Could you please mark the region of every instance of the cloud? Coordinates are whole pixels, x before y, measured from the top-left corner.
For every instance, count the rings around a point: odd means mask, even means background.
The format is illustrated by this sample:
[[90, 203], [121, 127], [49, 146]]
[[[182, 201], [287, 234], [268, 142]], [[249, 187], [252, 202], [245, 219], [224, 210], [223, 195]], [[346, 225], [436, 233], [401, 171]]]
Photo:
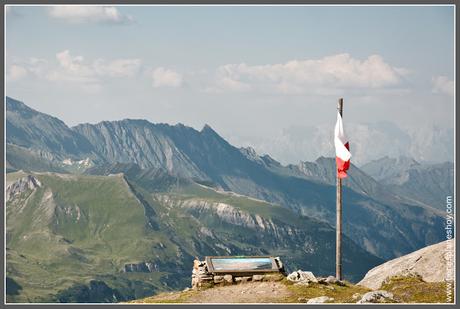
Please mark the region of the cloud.
[[14, 64], [9, 67], [7, 74], [7, 80], [12, 81], [16, 81], [21, 79], [27, 76], [28, 74], [28, 69], [20, 65], [16, 65]]
[[453, 96], [454, 92], [454, 82], [447, 77], [445, 76], [437, 76], [432, 78], [432, 89], [433, 93], [439, 93], [446, 94], [452, 96]]
[[160, 87], [171, 87], [176, 88], [181, 86], [183, 82], [183, 78], [182, 74], [170, 69], [166, 69], [162, 67], [159, 67], [152, 72], [153, 83], [153, 87], [157, 88]]
[[112, 78], [118, 78], [133, 77], [139, 73], [141, 66], [141, 59], [120, 59], [108, 60], [101, 58], [92, 61], [88, 61], [81, 55], [73, 56], [69, 50], [65, 50], [57, 53], [55, 57], [56, 61], [51, 63], [43, 59], [31, 58], [25, 61], [17, 61], [8, 67], [7, 76], [8, 81], [16, 81], [30, 76], [34, 78], [47, 80], [52, 82], [63, 83], [74, 83], [91, 92], [95, 92], [102, 88], [103, 83]]
[[101, 83], [104, 78], [109, 78], [132, 77], [138, 73], [141, 65], [141, 59], [117, 59], [110, 61], [103, 59], [97, 59], [92, 62], [86, 61], [83, 56], [72, 56], [69, 50], [65, 50], [56, 54], [56, 58], [59, 66], [49, 71], [47, 78], [52, 81], [62, 81], [98, 84]]
[[240, 64], [227, 64], [219, 67], [216, 72], [216, 76], [212, 86], [208, 89], [215, 91], [246, 91], [250, 90], [275, 92], [287, 94], [315, 93], [332, 92], [338, 89], [359, 88], [359, 89], [368, 88], [374, 89], [397, 86], [402, 82], [409, 71], [403, 68], [394, 67], [385, 62], [380, 55], [372, 55], [364, 60], [355, 59], [348, 54], [339, 54], [318, 59], [294, 60], [279, 64], [254, 65]]
[[35, 58], [30, 58], [26, 61], [17, 61], [12, 64], [8, 67], [7, 74], [7, 81], [16, 81], [20, 80], [29, 76], [40, 76], [46, 70], [47, 62], [46, 60]]
[[90, 64], [84, 64], [84, 56], [72, 56], [69, 50], [65, 50], [56, 54], [56, 58], [60, 67], [51, 70], [47, 76], [48, 79], [52, 81], [66, 81], [88, 83], [95, 83], [100, 81], [95, 71]]
[[94, 68], [97, 74], [99, 75], [113, 77], [129, 77], [133, 76], [138, 73], [141, 63], [141, 59], [119, 59], [111, 61], [107, 61], [103, 59], [99, 59], [94, 62]]
[[94, 6], [72, 5], [51, 6], [48, 11], [49, 15], [54, 18], [63, 20], [72, 23], [94, 23], [117, 24], [126, 24], [132, 22], [133, 20], [132, 16], [121, 14], [116, 7], [110, 6]]

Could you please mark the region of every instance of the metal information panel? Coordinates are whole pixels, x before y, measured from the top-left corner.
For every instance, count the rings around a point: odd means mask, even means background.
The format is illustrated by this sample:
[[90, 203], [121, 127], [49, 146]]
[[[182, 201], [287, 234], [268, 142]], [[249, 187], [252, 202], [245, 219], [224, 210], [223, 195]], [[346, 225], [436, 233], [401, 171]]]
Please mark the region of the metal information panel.
[[215, 273], [247, 273], [270, 272], [279, 272], [280, 270], [279, 266], [273, 257], [267, 256], [250, 256], [246, 257], [232, 256], [207, 256], [206, 259], [206, 263], [210, 272]]

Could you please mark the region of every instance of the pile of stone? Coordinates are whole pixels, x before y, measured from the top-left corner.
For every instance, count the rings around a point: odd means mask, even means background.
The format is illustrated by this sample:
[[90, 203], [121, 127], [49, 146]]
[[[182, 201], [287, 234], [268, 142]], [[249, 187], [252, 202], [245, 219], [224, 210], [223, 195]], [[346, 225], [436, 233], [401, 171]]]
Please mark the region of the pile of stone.
[[195, 259], [193, 268], [192, 273], [192, 283], [191, 281], [192, 288], [197, 288], [208, 285], [212, 283], [213, 283], [214, 279], [212, 274], [208, 272], [208, 269], [205, 261], [200, 261], [197, 259]]
[[[236, 273], [228, 274], [223, 273], [215, 274], [210, 272], [207, 266], [206, 261], [201, 261], [195, 258], [192, 274], [192, 280], [191, 284], [193, 289], [197, 289], [201, 287], [209, 287], [215, 285], [227, 285], [250, 282], [273, 281], [278, 281], [282, 280], [285, 276], [282, 272], [278, 273], [264, 273], [252, 274], [248, 273], [234, 274]], [[277, 260], [277, 262], [282, 270], [282, 266], [281, 261]]]
[[327, 285], [333, 284], [341, 286], [345, 286], [345, 283], [343, 281], [336, 279], [337, 278], [333, 276], [323, 277], [315, 277], [315, 276], [312, 272], [308, 271], [307, 271], [298, 270], [293, 272], [287, 276], [287, 280], [293, 282], [297, 285], [303, 285], [307, 286], [311, 284], [312, 283], [318, 283], [322, 284]]
[[318, 283], [317, 279], [312, 272], [306, 271], [298, 270], [293, 272], [287, 276], [287, 280], [293, 282], [298, 285], [304, 285], [308, 286], [311, 283]]

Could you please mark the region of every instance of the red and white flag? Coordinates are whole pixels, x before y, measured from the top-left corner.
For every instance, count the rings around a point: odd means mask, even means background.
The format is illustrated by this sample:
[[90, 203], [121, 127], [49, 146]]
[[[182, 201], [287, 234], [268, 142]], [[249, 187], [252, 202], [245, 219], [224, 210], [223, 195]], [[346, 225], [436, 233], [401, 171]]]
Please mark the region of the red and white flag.
[[349, 169], [350, 163], [351, 154], [349, 150], [349, 144], [348, 140], [345, 136], [343, 127], [342, 118], [339, 112], [337, 114], [337, 121], [335, 127], [334, 141], [336, 153], [337, 175], [339, 178], [343, 178], [347, 177], [347, 170]]

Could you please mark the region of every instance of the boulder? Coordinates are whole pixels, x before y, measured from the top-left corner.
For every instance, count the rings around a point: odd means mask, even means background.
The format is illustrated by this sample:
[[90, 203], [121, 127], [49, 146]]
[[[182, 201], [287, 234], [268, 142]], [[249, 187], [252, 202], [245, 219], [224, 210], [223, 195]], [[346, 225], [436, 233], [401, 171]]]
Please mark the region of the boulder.
[[394, 298], [392, 293], [383, 290], [380, 290], [376, 291], [372, 291], [365, 294], [363, 296], [357, 303], [382, 303], [393, 302]]
[[384, 263], [370, 270], [358, 284], [358, 285], [374, 289], [380, 288], [385, 280], [390, 277], [417, 273], [422, 279], [427, 282], [444, 282], [447, 276], [446, 270], [447, 266], [448, 254], [452, 254], [453, 250], [453, 240], [447, 240], [437, 244], [426, 247], [411, 253]]
[[264, 279], [264, 275], [253, 275], [252, 277], [252, 281], [262, 281]]
[[239, 282], [244, 283], [250, 281], [250, 279], [253, 277], [245, 276], [243, 277], [235, 277], [235, 282]]
[[308, 300], [307, 303], [310, 304], [316, 304], [330, 302], [334, 300], [335, 299], [327, 296], [321, 296], [319, 297], [313, 298]]
[[318, 281], [317, 279], [312, 272], [298, 270], [292, 273], [287, 276], [287, 280], [293, 282], [304, 282], [308, 283], [312, 282], [317, 283]]
[[224, 276], [224, 281], [228, 283], [233, 283], [233, 276], [228, 274]]

